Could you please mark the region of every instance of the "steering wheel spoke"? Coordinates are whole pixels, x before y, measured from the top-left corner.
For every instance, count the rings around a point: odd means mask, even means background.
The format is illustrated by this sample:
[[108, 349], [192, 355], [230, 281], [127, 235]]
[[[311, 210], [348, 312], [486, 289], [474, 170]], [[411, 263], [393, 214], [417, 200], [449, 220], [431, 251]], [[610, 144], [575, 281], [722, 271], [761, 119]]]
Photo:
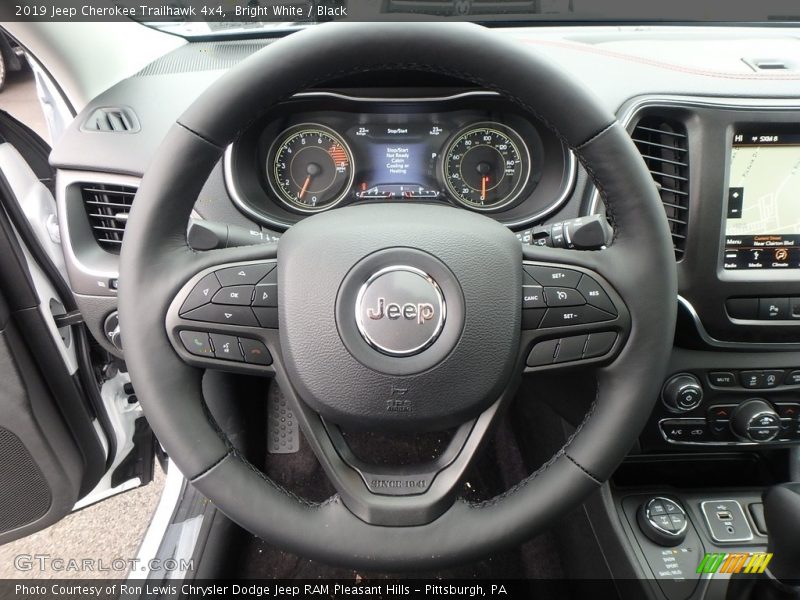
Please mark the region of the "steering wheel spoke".
[[[609, 362], [624, 344], [630, 331], [631, 319], [626, 305], [611, 283], [598, 273], [594, 267], [603, 260], [602, 252], [551, 251], [559, 256], [559, 263], [539, 260], [524, 260], [523, 265], [522, 308], [522, 347], [527, 354], [525, 360], [525, 373], [562, 368], [591, 366]], [[533, 250], [529, 256], [540, 254]]]
[[167, 312], [166, 325], [169, 338], [174, 349], [185, 362], [193, 366], [254, 374], [274, 375], [273, 365], [278, 346], [278, 306], [277, 259], [271, 259], [224, 262], [202, 269], [189, 279], [174, 298]]

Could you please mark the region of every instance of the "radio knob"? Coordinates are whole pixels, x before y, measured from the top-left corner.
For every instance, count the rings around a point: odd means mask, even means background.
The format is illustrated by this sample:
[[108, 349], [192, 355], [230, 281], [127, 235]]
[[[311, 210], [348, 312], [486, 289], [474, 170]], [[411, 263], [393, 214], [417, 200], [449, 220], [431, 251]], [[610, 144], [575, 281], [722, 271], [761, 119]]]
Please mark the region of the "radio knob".
[[698, 379], [693, 375], [686, 373], [682, 373], [673, 376], [666, 382], [662, 390], [662, 400], [669, 411], [679, 413], [690, 411], [699, 406], [703, 398], [703, 389]]
[[731, 430], [737, 437], [746, 441], [759, 442], [767, 442], [776, 438], [780, 430], [780, 417], [770, 404], [761, 399], [750, 399], [741, 404], [734, 410], [731, 420]]

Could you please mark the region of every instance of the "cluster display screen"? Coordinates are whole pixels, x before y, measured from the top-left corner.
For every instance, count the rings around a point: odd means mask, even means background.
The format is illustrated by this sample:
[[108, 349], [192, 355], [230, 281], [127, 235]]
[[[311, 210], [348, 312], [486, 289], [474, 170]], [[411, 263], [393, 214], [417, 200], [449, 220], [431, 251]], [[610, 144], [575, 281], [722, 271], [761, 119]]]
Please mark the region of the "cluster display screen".
[[784, 133], [762, 132], [736, 132], [733, 139], [727, 195], [727, 211], [725, 223], [724, 269], [800, 269], [800, 132]]

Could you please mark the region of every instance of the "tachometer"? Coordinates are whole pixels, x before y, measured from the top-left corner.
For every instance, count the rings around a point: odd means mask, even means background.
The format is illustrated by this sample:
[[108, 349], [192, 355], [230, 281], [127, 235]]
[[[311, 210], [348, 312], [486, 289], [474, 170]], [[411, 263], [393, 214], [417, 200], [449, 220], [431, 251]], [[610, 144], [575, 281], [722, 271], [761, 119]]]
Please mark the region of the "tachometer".
[[442, 161], [442, 175], [447, 188], [455, 200], [474, 210], [492, 210], [500, 208], [514, 201], [526, 186], [530, 171], [530, 157], [527, 147], [519, 135], [511, 128], [495, 123], [479, 123], [468, 127], [455, 135], [448, 145]]
[[292, 208], [304, 212], [317, 212], [337, 205], [347, 194], [352, 184], [354, 171], [351, 151], [343, 139], [334, 131], [324, 126], [313, 124], [305, 124], [292, 127], [281, 134], [271, 152], [267, 167], [269, 183], [278, 197]]

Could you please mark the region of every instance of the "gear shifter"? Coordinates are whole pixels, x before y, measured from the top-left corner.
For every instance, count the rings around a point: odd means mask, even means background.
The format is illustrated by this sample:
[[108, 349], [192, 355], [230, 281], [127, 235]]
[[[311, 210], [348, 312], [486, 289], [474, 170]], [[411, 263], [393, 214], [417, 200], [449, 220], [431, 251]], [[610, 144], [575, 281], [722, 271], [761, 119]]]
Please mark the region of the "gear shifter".
[[800, 483], [787, 483], [771, 487], [763, 496], [764, 516], [768, 531], [768, 552], [773, 554], [766, 572], [756, 580], [751, 576], [735, 576], [731, 578], [727, 594], [727, 600], [800, 600]]

